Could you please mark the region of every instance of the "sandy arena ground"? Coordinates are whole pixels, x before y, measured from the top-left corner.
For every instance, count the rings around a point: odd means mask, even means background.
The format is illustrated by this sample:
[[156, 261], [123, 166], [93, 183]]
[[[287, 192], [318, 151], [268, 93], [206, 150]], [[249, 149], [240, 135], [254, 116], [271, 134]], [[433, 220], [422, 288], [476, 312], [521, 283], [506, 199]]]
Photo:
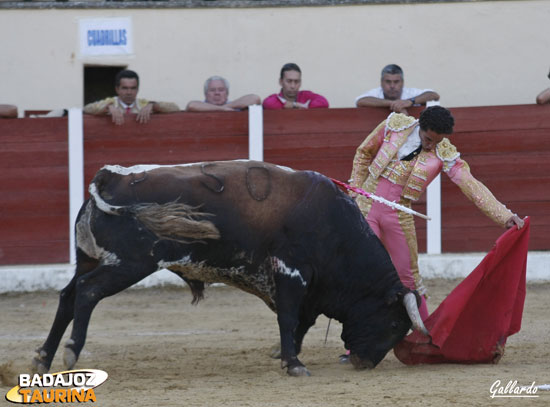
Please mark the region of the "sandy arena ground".
[[[256, 297], [229, 287], [211, 287], [206, 290], [206, 298], [197, 306], [190, 306], [191, 294], [187, 287], [131, 289], [102, 301], [92, 315], [87, 341], [76, 368], [97, 368], [109, 373], [108, 382], [95, 389], [98, 407], [143, 406], [312, 406], [546, 406], [550, 405], [550, 391], [537, 391], [538, 398], [490, 398], [490, 387], [498, 379], [504, 384], [517, 380], [521, 385], [550, 384], [550, 314], [548, 307], [550, 284], [533, 284], [528, 286], [522, 331], [509, 338], [504, 356], [498, 365], [423, 365], [410, 367], [402, 364], [390, 353], [373, 371], [356, 371], [351, 366], [338, 364], [338, 355], [342, 353], [341, 326], [332, 320], [327, 344], [324, 340], [328, 320], [321, 315], [305, 339], [301, 359], [311, 372], [312, 377], [292, 378], [280, 369], [280, 363], [268, 356], [270, 348], [279, 339], [275, 315]], [[0, 327], [1, 403], [12, 405], [3, 398], [17, 379], [17, 374], [29, 372], [31, 358], [48, 333], [57, 305], [58, 293], [49, 291], [0, 295], [1, 323]], [[427, 280], [431, 292], [430, 311], [460, 282], [455, 280]], [[50, 372], [63, 371], [60, 349]]]

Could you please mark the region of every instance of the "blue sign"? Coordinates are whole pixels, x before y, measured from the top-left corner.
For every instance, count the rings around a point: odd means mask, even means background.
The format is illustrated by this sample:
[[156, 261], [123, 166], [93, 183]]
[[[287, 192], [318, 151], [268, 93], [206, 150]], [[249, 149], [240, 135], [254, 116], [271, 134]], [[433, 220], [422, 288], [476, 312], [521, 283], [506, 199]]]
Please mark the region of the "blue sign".
[[87, 36], [88, 46], [113, 46], [127, 45], [127, 29], [113, 29], [111, 30], [87, 30]]

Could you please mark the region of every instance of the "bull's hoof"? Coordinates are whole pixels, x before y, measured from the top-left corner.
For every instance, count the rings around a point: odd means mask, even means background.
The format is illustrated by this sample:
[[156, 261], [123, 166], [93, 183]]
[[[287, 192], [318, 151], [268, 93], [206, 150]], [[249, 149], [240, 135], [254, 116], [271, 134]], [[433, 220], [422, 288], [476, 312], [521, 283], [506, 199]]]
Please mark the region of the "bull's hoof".
[[63, 360], [65, 366], [67, 370], [71, 370], [74, 366], [76, 364], [77, 358], [77, 357], [74, 351], [70, 346], [74, 344], [74, 340], [73, 342], [71, 338], [66, 343], [64, 351]]
[[274, 345], [273, 345], [270, 350], [270, 357], [274, 359], [280, 359], [281, 357], [281, 348], [279, 343], [278, 343]]
[[67, 370], [71, 370], [74, 366], [75, 365], [77, 360], [76, 355], [73, 350], [69, 348], [65, 348], [63, 359], [64, 364]]
[[311, 376], [310, 372], [308, 370], [305, 366], [296, 366], [292, 367], [289, 367], [287, 371], [288, 375], [295, 377], [310, 376]]
[[37, 354], [31, 361], [33, 372], [42, 375], [49, 372], [49, 367], [45, 359], [47, 355], [45, 351], [40, 348], [36, 349]]
[[41, 375], [48, 373], [49, 369], [44, 363], [37, 358], [36, 357], [32, 359], [32, 367], [33, 373], [37, 373]]

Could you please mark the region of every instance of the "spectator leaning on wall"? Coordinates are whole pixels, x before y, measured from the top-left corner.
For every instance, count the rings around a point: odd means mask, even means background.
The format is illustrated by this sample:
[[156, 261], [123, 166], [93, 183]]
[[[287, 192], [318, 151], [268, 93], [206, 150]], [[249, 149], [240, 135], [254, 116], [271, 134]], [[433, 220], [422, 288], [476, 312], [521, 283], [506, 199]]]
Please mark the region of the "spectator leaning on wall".
[[436, 92], [430, 89], [421, 89], [404, 87], [404, 77], [403, 70], [397, 65], [391, 64], [386, 66], [382, 70], [380, 87], [372, 89], [356, 98], [355, 102], [357, 107], [385, 107], [394, 112], [407, 114], [407, 108], [417, 105], [424, 105], [429, 101], [438, 101], [440, 97]]
[[205, 81], [204, 88], [205, 101], [193, 101], [189, 102], [186, 108], [187, 111], [237, 111], [245, 109], [252, 105], [260, 104], [261, 100], [260, 97], [254, 94], [248, 94], [231, 101], [229, 99], [229, 82], [224, 78], [220, 76], [212, 76]]
[[136, 120], [140, 123], [147, 123], [152, 113], [168, 113], [180, 111], [179, 107], [175, 103], [165, 102], [155, 102], [137, 98], [139, 87], [139, 78], [136, 72], [129, 70], [123, 70], [118, 73], [115, 78], [115, 91], [117, 96], [107, 98], [103, 100], [86, 105], [83, 110], [85, 114], [100, 115], [111, 115], [114, 123], [118, 125], [123, 125], [125, 114], [137, 114]]
[[281, 89], [280, 94], [273, 94], [269, 96], [264, 100], [263, 105], [264, 109], [297, 109], [320, 108], [329, 108], [329, 103], [325, 97], [310, 91], [300, 91], [301, 83], [301, 71], [297, 64], [291, 63], [287, 63], [281, 69], [279, 82]]

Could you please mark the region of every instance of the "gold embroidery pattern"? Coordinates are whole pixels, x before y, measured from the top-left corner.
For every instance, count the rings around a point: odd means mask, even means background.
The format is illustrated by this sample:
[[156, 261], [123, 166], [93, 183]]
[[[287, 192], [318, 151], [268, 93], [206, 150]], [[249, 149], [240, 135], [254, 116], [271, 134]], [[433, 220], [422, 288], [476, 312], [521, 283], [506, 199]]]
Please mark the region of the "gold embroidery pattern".
[[424, 184], [425, 184], [422, 180], [418, 180], [414, 178], [410, 177], [408, 182], [407, 187], [413, 189], [417, 191], [423, 191]]
[[496, 223], [502, 226], [504, 226], [508, 220], [513, 214], [506, 206], [499, 202], [489, 190], [486, 186], [470, 175], [469, 179], [464, 183], [458, 185], [462, 191], [482, 212]]
[[460, 153], [459, 153], [454, 145], [450, 143], [449, 139], [443, 137], [442, 141], [437, 144], [436, 149], [436, 154], [439, 159], [444, 162], [454, 161], [460, 157]]
[[[372, 206], [372, 200], [362, 195], [357, 195], [356, 201], [364, 217], [367, 216]], [[376, 179], [372, 177], [368, 177], [368, 178], [362, 187], [362, 189], [369, 193], [375, 193], [377, 187], [379, 182], [379, 178]]]
[[[425, 296], [427, 299], [427, 291], [423, 284], [418, 265], [418, 249], [415, 226], [413, 215], [407, 213], [402, 211], [398, 211], [398, 219], [405, 236], [410, 255], [410, 269], [415, 281], [415, 287], [419, 294]], [[401, 199], [399, 203], [410, 208], [411, 206], [411, 201], [407, 199]]]
[[394, 150], [388, 145], [384, 145], [379, 152], [383, 154], [385, 158], [390, 158], [392, 153]]
[[428, 173], [427, 170], [417, 165], [414, 168], [412, 175], [424, 181], [427, 181], [428, 177]]
[[411, 127], [408, 131], [404, 132], [395, 133], [389, 132], [390, 137], [389, 142], [383, 144], [380, 150], [376, 156], [373, 163], [369, 168], [370, 175], [374, 177], [378, 178], [385, 168], [390, 164], [390, 160], [394, 159], [399, 149], [405, 142], [408, 136], [413, 129]]
[[[402, 143], [402, 141], [403, 133], [398, 133], [395, 135], [397, 138], [397, 140], [400, 140], [400, 143], [396, 143], [394, 138], [391, 139], [391, 144], [395, 147], [396, 151], [401, 147]], [[407, 138], [403, 139], [406, 140], [406, 139]]]
[[398, 132], [402, 131], [411, 127], [417, 123], [417, 121], [414, 117], [399, 113], [394, 112], [388, 117], [387, 122], [387, 129], [393, 132]]
[[428, 155], [429, 153], [423, 150], [422, 150], [420, 154], [417, 157], [417, 161], [420, 165], [425, 166], [427, 161]]
[[414, 166], [411, 175], [407, 181], [406, 186], [403, 191], [402, 196], [413, 201], [417, 201], [425, 190], [428, 184], [428, 180], [431, 179], [428, 165], [428, 158], [435, 158], [434, 153], [432, 152], [423, 151], [416, 157]]
[[379, 137], [381, 137], [386, 125], [386, 121], [382, 121], [369, 135], [361, 144], [357, 149], [353, 162], [352, 173], [350, 177], [350, 181], [352, 186], [360, 187], [366, 179], [368, 175], [370, 166], [379, 148]]
[[381, 176], [387, 179], [391, 182], [398, 185], [405, 185], [411, 171], [414, 160], [402, 162], [404, 161], [394, 160], [388, 164], [381, 174]]
[[417, 184], [418, 185], [412, 185], [411, 180], [409, 180], [409, 182], [403, 191], [402, 196], [407, 199], [416, 201], [421, 195], [423, 191], [423, 188]]

